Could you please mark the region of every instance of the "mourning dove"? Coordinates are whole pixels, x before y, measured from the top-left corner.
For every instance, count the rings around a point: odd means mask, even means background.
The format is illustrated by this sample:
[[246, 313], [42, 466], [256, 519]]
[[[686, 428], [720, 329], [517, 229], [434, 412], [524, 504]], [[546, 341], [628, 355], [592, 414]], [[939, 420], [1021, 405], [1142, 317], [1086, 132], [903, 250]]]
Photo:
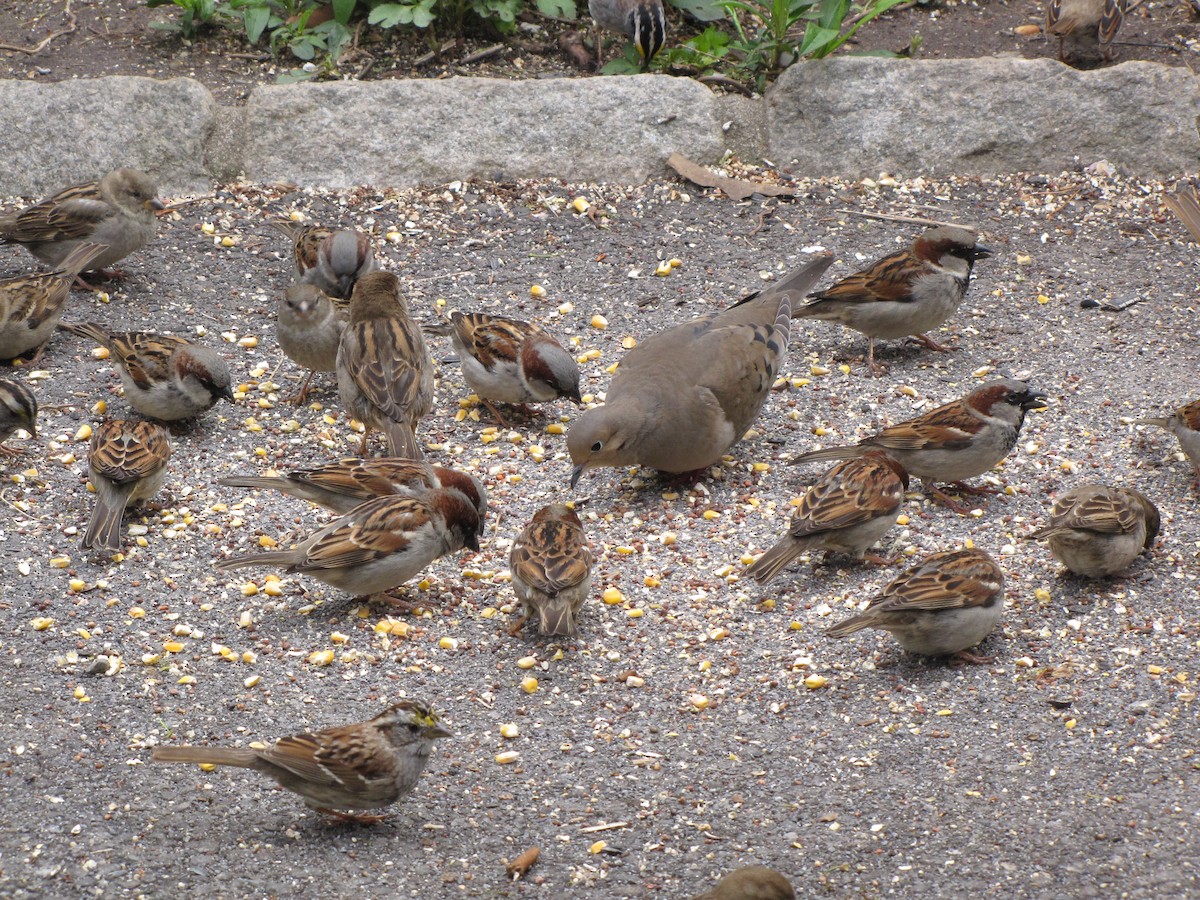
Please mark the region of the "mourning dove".
[[717, 462], [744, 434], [756, 419], [775, 380], [786, 351], [792, 312], [831, 262], [823, 255], [766, 289], [721, 312], [707, 315], [657, 333], [626, 353], [609, 388], [604, 406], [587, 410], [569, 429], [568, 448], [574, 467], [571, 477], [572, 487], [587, 468], [641, 465], [669, 473], [694, 472]]

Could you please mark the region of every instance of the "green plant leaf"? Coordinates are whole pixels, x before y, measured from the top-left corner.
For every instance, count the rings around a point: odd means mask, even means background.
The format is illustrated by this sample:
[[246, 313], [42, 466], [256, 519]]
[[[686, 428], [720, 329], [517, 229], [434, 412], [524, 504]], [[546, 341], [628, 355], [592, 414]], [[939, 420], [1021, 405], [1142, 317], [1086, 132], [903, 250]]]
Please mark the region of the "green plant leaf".
[[368, 15], [368, 23], [385, 29], [389, 29], [405, 24], [411, 24], [413, 20], [413, 7], [405, 4], [395, 3], [385, 3], [373, 8]]
[[725, 5], [718, 0], [670, 0], [670, 5], [692, 16], [702, 22], [711, 22], [726, 18]]
[[355, 8], [357, 4], [357, 0], [332, 0], [332, 7], [334, 15], [334, 19], [343, 26], [349, 22]]
[[536, 0], [537, 9], [544, 15], [549, 17], [570, 20], [574, 20], [578, 18], [577, 8], [574, 0]]
[[252, 44], [256, 44], [262, 35], [270, 20], [271, 16], [270, 10], [266, 5], [246, 7], [243, 11], [243, 21], [248, 41]]

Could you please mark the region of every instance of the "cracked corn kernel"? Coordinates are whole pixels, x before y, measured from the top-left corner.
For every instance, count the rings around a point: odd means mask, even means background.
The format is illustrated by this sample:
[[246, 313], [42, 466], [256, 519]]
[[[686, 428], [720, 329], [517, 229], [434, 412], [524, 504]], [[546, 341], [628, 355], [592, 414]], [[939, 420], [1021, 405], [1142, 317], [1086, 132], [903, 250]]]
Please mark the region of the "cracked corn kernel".
[[87, 586], [86, 582], [80, 579], [73, 579], [69, 581], [68, 586], [70, 590], [77, 593], [85, 590]]
[[340, 644], [344, 644], [350, 640], [349, 635], [336, 631], [331, 634], [330, 639], [333, 643]]
[[74, 690], [73, 694], [76, 699], [82, 700], [86, 698], [86, 693], [85, 689], [81, 686], [77, 686]]
[[519, 759], [519, 752], [510, 750], [500, 753], [495, 756], [495, 761], [497, 764], [504, 765], [514, 763]]
[[621, 603], [624, 598], [621, 591], [614, 587], [608, 587], [602, 594], [602, 601], [608, 605], [613, 605]]
[[815, 674], [811, 674], [804, 679], [804, 686], [810, 690], [819, 689], [825, 687], [829, 682], [827, 677]]
[[1047, 305], [1050, 301], [1050, 297], [1040, 293], [1037, 297], [1037, 303], [1040, 305]]
[[603, 840], [599, 840], [590, 845], [589, 849], [589, 853], [595, 855], [604, 851], [607, 847], [607, 842]]
[[252, 688], [256, 686], [261, 682], [261, 675], [254, 674], [246, 678], [243, 683], [245, 688]]
[[1046, 588], [1037, 588], [1034, 593], [1035, 599], [1040, 603], [1048, 603], [1051, 599], [1051, 594]]
[[37, 631], [43, 631], [49, 628], [53, 623], [53, 619], [46, 617], [35, 617], [30, 623], [32, 628]]
[[83, 424], [76, 432], [74, 438], [77, 441], [85, 441], [90, 439], [93, 433], [91, 426], [87, 424]]
[[452, 637], [442, 637], [439, 641], [439, 648], [446, 650], [456, 650], [458, 647], [458, 640]]
[[522, 669], [527, 670], [535, 666], [537, 662], [535, 656], [525, 656], [517, 661], [517, 666]]
[[672, 273], [673, 269], [668, 261], [663, 261], [658, 264], [654, 272], [655, 276], [662, 277], [668, 276]]
[[634, 608], [627, 611], [627, 616], [631, 618], [641, 618], [644, 614], [644, 610], [640, 608]]
[[128, 612], [129, 617], [136, 619], [144, 618], [146, 614], [143, 608], [135, 606], [131, 608]]
[[531, 694], [537, 691], [539, 686], [538, 679], [531, 676], [529, 676], [521, 680], [520, 685], [521, 689], [526, 693]]
[[1147, 672], [1152, 675], [1160, 675], [1164, 674], [1165, 670], [1163, 667], [1156, 665], [1151, 665], [1147, 667]]
[[600, 314], [596, 314], [590, 319], [590, 324], [595, 328], [599, 330], [607, 329], [608, 323], [607, 318]]
[[177, 684], [186, 685], [193, 685], [197, 683], [196, 678], [191, 675], [185, 675], [178, 679]]
[[661, 582], [656, 576], [646, 576], [643, 582], [645, 587], [654, 588], [661, 586]]
[[261, 535], [258, 539], [259, 546], [266, 549], [270, 549], [278, 546], [278, 542], [269, 536], [265, 535]]
[[576, 213], [583, 214], [589, 210], [591, 204], [589, 202], [583, 195], [575, 197], [571, 202], [571, 205]]
[[255, 596], [259, 591], [258, 585], [253, 582], [247, 582], [241, 586], [240, 591], [243, 596]]
[[505, 723], [501, 725], [499, 730], [502, 737], [509, 739], [517, 738], [520, 734], [520, 728], [514, 723]]
[[677, 535], [673, 532], [664, 532], [659, 539], [664, 546], [670, 546], [676, 543], [677, 539]]
[[108, 359], [110, 355], [110, 351], [106, 348], [102, 347], [92, 349], [91, 354], [93, 358], [100, 360]]
[[831, 370], [823, 366], [813, 364], [810, 368], [810, 373], [814, 376], [823, 376], [829, 374]]
[[702, 694], [696, 693], [692, 693], [688, 698], [690, 704], [697, 710], [705, 710], [709, 705], [709, 698]]
[[328, 650], [316, 651], [308, 655], [307, 662], [316, 666], [328, 666], [334, 659], [334, 651]]
[[721, 513], [715, 510], [709, 509], [704, 511], [703, 518], [707, 520], [712, 520], [720, 517]]
[[1065, 721], [1064, 726], [1068, 729], [1073, 729], [1077, 726], [1077, 721], [1074, 717]]
[[283, 595], [283, 589], [278, 581], [268, 581], [262, 591], [269, 596], [278, 597]]
[[56, 557], [49, 560], [49, 567], [57, 569], [64, 569], [70, 566], [70, 557]]
[[625, 684], [630, 687], [638, 688], [644, 686], [645, 683], [644, 678], [634, 675], [630, 675], [625, 680]]
[[164, 651], [171, 653], [178, 653], [184, 650], [185, 645], [177, 641], [166, 641], [163, 646]]
[[535, 284], [530, 287], [530, 294], [535, 298], [542, 298], [546, 296], [546, 291], [541, 285]]

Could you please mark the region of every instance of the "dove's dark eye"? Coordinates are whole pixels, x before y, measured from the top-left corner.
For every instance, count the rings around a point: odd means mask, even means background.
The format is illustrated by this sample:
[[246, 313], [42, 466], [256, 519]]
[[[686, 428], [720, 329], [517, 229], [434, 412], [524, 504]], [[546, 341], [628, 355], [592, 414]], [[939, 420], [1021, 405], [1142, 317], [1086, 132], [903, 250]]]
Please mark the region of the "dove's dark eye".
[[600, 452], [603, 448], [603, 441], [596, 441], [591, 447], [591, 452], [595, 453]]

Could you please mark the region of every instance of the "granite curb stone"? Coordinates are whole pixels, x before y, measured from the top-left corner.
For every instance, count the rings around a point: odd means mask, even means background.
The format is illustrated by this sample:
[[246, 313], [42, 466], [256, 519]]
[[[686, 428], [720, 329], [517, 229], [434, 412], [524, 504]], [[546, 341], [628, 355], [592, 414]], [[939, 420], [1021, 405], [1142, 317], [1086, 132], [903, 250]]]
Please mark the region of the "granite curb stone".
[[721, 96], [692, 80], [655, 75], [618, 78], [509, 80], [471, 78], [258, 86], [243, 107], [223, 107], [195, 80], [119, 76], [45, 84], [0, 80], [0, 154], [14, 164], [0, 174], [0, 195], [38, 196], [125, 164], [153, 173], [165, 195], [199, 192], [241, 176], [253, 181], [285, 181], [308, 187], [411, 186], [465, 179], [543, 178], [634, 183], [665, 173], [668, 154], [677, 151], [702, 164], [715, 164], [729, 150], [752, 162], [764, 157], [799, 175], [980, 175], [1022, 171], [1055, 172], [1106, 159], [1127, 175], [1169, 177], [1200, 170], [1200, 86], [1188, 70], [1137, 61], [1084, 73], [1050, 60], [1006, 59], [903, 61], [850, 57], [797, 63], [759, 100]]

